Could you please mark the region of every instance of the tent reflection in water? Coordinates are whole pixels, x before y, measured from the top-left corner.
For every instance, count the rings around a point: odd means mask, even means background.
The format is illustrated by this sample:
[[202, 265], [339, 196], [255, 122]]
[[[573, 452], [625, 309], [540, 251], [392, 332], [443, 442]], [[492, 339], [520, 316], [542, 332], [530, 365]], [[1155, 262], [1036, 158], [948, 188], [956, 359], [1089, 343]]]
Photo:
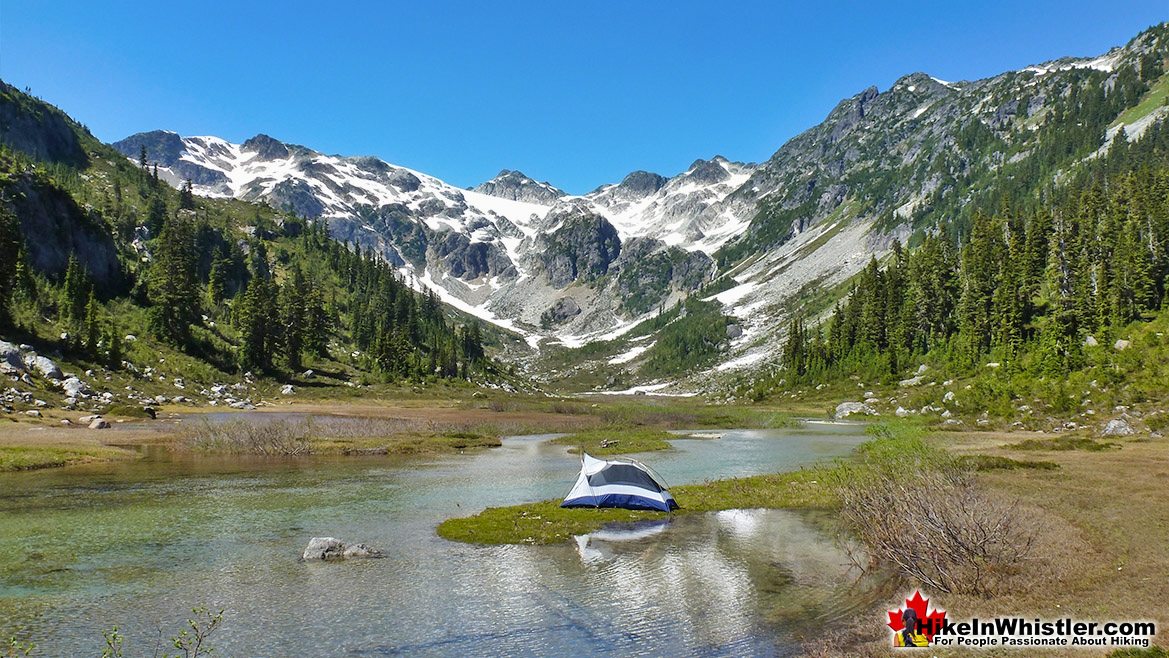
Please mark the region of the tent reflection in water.
[[595, 458], [582, 451], [582, 466], [577, 481], [562, 503], [561, 507], [603, 507], [642, 510], [653, 510], [669, 512], [679, 507], [660, 477], [648, 467], [635, 460], [624, 458], [605, 460]]

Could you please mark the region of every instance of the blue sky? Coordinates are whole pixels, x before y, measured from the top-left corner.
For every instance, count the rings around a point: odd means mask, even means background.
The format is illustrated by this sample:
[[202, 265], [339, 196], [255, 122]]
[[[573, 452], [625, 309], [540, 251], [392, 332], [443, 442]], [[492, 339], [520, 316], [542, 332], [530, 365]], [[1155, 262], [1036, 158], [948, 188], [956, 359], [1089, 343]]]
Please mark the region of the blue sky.
[[1065, 55], [1094, 55], [1125, 42], [1143, 28], [1169, 18], [1169, 2], [900, 2], [895, 3], [767, 2], [348, 2], [23, 2], [0, 0], [0, 77], [62, 107], [107, 142], [156, 127], [240, 141], [260, 132], [329, 153], [376, 155], [468, 187], [510, 167], [579, 194], [641, 168], [672, 176], [698, 158], [721, 154], [736, 160], [763, 161], [789, 138], [820, 121], [838, 101], [874, 83], [883, 90], [903, 74], [921, 70], [946, 80], [974, 79]]

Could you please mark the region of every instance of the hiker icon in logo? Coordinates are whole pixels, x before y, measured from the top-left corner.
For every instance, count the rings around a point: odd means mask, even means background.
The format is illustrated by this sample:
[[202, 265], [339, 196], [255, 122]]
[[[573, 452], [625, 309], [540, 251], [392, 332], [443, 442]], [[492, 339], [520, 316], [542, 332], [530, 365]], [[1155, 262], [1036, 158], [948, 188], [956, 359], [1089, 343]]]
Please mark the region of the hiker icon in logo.
[[910, 648], [915, 647], [928, 647], [932, 642], [935, 634], [940, 631], [946, 620], [946, 611], [929, 607], [929, 599], [924, 598], [918, 590], [909, 598], [905, 598], [905, 606], [894, 610], [889, 610], [887, 625], [893, 632], [893, 646]]
[[894, 647], [925, 647], [929, 646], [929, 641], [925, 635], [921, 632], [921, 623], [914, 608], [908, 608], [903, 612], [902, 617], [904, 628], [899, 632], [895, 633], [894, 642]]

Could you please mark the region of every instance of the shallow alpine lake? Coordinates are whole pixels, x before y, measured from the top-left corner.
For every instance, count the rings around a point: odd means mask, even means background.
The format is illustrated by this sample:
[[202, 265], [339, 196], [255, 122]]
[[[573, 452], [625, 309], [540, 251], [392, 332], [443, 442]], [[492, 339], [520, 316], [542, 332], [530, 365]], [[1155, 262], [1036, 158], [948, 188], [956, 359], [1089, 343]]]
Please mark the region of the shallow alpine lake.
[[[152, 655], [159, 637], [177, 633], [195, 605], [225, 610], [223, 623], [210, 640], [220, 656], [540, 655], [781, 655], [794, 650], [797, 636], [866, 606], [871, 597], [824, 514], [773, 510], [727, 511], [597, 532], [560, 545], [480, 547], [449, 542], [434, 534], [440, 520], [496, 506], [563, 496], [576, 478], [579, 459], [540, 436], [507, 437], [502, 447], [472, 454], [406, 459], [371, 457], [276, 459], [187, 457], [153, 453], [138, 462], [97, 464], [50, 471], [0, 475], [0, 635], [15, 633], [38, 644], [34, 656], [99, 655], [104, 631], [116, 625], [126, 638], [126, 655]], [[860, 425], [808, 424], [801, 428], [723, 431], [719, 439], [676, 439], [673, 450], [641, 455], [670, 485], [788, 470], [848, 453], [865, 438]], [[381, 548], [385, 559], [303, 563], [298, 556], [312, 536], [332, 536]]]

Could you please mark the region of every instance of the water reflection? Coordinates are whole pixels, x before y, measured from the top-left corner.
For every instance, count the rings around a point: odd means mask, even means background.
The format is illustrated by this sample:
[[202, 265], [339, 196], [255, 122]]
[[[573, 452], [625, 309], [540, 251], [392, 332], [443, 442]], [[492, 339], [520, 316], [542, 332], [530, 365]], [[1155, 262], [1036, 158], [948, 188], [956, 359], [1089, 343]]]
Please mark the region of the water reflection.
[[[401, 462], [373, 459], [187, 461], [91, 466], [23, 477], [0, 476], [0, 619], [28, 622], [43, 655], [96, 654], [102, 630], [118, 624], [136, 653], [149, 653], [159, 628], [174, 632], [194, 604], [228, 609], [215, 644], [223, 655], [320, 655], [731, 654], [778, 654], [792, 648], [793, 611], [819, 611], [847, 606], [853, 594], [838, 585], [856, 577], [825, 525], [813, 515], [754, 510], [675, 516], [671, 522], [605, 529], [556, 546], [476, 547], [442, 541], [432, 530], [441, 519], [491, 506], [563, 495], [577, 474], [577, 458], [536, 438], [507, 439], [503, 448], [478, 454]], [[677, 440], [677, 450], [652, 455], [652, 463], [672, 485], [791, 468], [850, 450], [862, 437], [844, 427], [830, 432], [726, 431], [721, 439]], [[310, 536], [330, 535], [379, 547], [388, 554], [383, 560], [327, 564], [301, 563], [295, 559]]]

